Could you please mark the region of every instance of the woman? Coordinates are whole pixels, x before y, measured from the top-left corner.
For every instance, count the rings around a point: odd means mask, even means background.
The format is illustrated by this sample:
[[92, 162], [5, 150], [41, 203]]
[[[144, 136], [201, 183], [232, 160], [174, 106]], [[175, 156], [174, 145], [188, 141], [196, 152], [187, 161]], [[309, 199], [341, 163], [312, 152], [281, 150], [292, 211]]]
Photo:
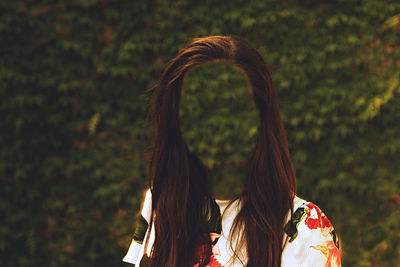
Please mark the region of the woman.
[[[152, 106], [152, 117], [155, 127], [151, 160], [149, 166], [149, 189], [143, 202], [140, 220], [128, 252], [123, 261], [140, 265], [156, 267], [163, 266], [275, 266], [340, 266], [340, 258], [334, 230], [328, 219], [316, 205], [296, 197], [296, 180], [287, 145], [286, 135], [279, 111], [276, 91], [265, 63], [260, 55], [251, 45], [237, 37], [229, 36], [211, 36], [191, 40], [168, 65], [162, 74], [154, 91]], [[249, 164], [243, 192], [236, 198], [229, 201], [216, 200], [209, 192], [208, 183], [208, 171], [199, 158], [189, 150], [182, 138], [179, 117], [179, 108], [182, 85], [186, 74], [190, 69], [212, 61], [222, 61], [237, 67], [245, 74], [252, 89], [252, 96], [257, 107], [260, 121], [256, 146]]]

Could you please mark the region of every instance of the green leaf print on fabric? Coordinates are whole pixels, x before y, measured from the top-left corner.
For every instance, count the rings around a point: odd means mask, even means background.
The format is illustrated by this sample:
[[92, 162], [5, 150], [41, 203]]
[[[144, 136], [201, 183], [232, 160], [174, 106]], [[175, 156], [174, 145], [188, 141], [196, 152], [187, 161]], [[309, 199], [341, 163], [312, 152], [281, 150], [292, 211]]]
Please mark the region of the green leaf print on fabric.
[[138, 243], [141, 244], [142, 244], [147, 230], [148, 228], [148, 224], [144, 217], [141, 215], [138, 220], [136, 226], [135, 231], [133, 236], [133, 240]]
[[290, 237], [289, 242], [293, 242], [296, 238], [298, 234], [298, 225], [305, 216], [307, 213], [307, 209], [303, 207], [299, 207], [293, 214], [293, 215], [290, 221], [285, 225], [284, 230], [286, 234]]
[[[210, 198], [206, 201], [206, 205], [204, 207], [203, 211], [203, 215], [208, 227], [210, 233], [212, 233], [221, 234], [222, 230], [222, 221], [221, 212], [219, 207], [215, 200], [216, 199]], [[212, 243], [214, 244], [217, 242], [218, 238]]]
[[336, 235], [335, 230], [332, 230], [331, 234], [330, 232], [331, 235], [335, 246], [339, 249], [339, 241]]

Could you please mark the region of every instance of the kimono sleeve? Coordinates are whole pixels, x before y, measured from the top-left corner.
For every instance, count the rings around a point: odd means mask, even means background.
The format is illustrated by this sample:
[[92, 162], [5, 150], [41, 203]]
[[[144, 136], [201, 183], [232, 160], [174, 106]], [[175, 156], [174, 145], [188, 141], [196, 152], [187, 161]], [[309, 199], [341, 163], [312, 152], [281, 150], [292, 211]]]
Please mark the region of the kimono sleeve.
[[122, 261], [133, 264], [136, 264], [139, 256], [142, 251], [143, 242], [145, 237], [148, 230], [150, 220], [151, 216], [152, 202], [151, 192], [149, 188], [146, 192], [138, 222], [137, 222], [136, 226], [130, 246], [127, 253]]
[[333, 226], [325, 214], [314, 204], [310, 202], [304, 202], [294, 213], [294, 217], [285, 229], [289, 236], [289, 242], [282, 256], [282, 266], [302, 266], [325, 267], [341, 267], [341, 262], [339, 248], [339, 244]]

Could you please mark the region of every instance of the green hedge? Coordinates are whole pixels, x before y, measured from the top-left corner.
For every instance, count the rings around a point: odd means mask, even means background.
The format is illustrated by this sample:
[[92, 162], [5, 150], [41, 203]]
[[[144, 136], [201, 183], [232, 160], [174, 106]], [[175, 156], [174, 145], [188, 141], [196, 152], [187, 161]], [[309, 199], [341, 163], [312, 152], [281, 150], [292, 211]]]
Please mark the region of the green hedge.
[[[235, 34], [247, 40], [257, 48], [269, 65], [277, 90], [298, 180], [298, 195], [318, 204], [332, 221], [341, 239], [343, 266], [394, 266], [400, 264], [400, 163], [400, 54], [399, 50], [400, 8], [398, 1], [271, 1], [188, 1], [126, 1], [85, 0], [65, 1], [0, 1], [0, 197], [0, 266], [118, 266], [130, 242], [134, 215], [139, 209], [143, 189], [147, 186], [146, 173], [150, 129], [146, 115], [146, 107], [151, 95], [145, 91], [153, 85], [168, 62], [189, 38], [215, 34]], [[191, 71], [185, 82], [182, 111], [186, 140], [212, 170], [213, 174], [231, 176], [234, 191], [240, 184], [239, 170], [248, 156], [253, 141], [256, 118], [242, 74], [226, 66], [217, 65]]]

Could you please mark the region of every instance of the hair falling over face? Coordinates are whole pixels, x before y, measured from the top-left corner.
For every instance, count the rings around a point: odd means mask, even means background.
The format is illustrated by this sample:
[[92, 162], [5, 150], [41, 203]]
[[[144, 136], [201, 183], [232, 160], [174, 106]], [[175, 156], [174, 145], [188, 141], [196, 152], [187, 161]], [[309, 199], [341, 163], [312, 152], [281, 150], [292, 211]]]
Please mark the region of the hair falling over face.
[[[247, 249], [247, 266], [255, 267], [266, 266], [280, 267], [284, 240], [283, 224], [288, 211], [293, 212], [292, 204], [296, 189], [296, 178], [288, 150], [286, 134], [280, 114], [276, 91], [270, 74], [262, 57], [250, 44], [235, 36], [211, 36], [191, 40], [168, 64], [155, 87], [151, 109], [152, 120], [155, 127], [148, 175], [152, 194], [152, 217], [150, 225], [154, 223], [155, 238], [148, 266], [186, 267], [196, 265], [207, 266], [211, 255], [211, 241], [207, 226], [202, 216], [202, 212], [205, 200], [211, 198], [207, 185], [208, 172], [205, 166], [197, 156], [189, 150], [182, 137], [180, 125], [179, 109], [182, 86], [186, 73], [191, 69], [211, 61], [222, 61], [239, 67], [247, 77], [258, 112], [260, 123], [254, 152], [249, 160], [244, 189], [240, 197], [242, 207], [234, 222], [230, 235], [242, 231], [240, 236]], [[199, 256], [198, 247], [205, 247]]]

